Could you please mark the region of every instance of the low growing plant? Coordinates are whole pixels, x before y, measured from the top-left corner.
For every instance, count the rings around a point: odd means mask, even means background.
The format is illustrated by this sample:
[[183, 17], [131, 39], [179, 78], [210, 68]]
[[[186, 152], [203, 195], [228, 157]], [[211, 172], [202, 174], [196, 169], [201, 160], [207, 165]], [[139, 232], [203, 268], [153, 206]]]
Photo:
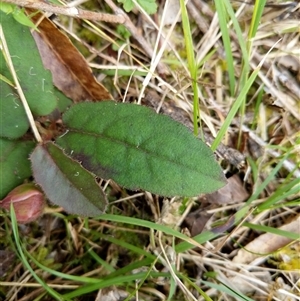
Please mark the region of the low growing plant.
[[[134, 104], [119, 103], [111, 100], [73, 104], [53, 86], [50, 72], [44, 68], [37, 49], [28, 29], [16, 22], [12, 16], [2, 13], [1, 18], [6, 20], [2, 25], [1, 42], [5, 51], [1, 54], [1, 73], [6, 80], [1, 80], [1, 136], [0, 145], [2, 157], [0, 198], [2, 198], [25, 180], [33, 176], [34, 180], [43, 190], [52, 203], [63, 207], [67, 212], [87, 216], [98, 216], [106, 210], [107, 200], [105, 195], [98, 183], [97, 178], [112, 179], [122, 186], [132, 190], [142, 189], [164, 196], [192, 196], [217, 190], [225, 184], [225, 179], [222, 171], [215, 159], [213, 153], [205, 143], [194, 136], [186, 127], [166, 116], [160, 115], [148, 108]], [[33, 143], [33, 138], [29, 132], [29, 121], [33, 115], [36, 121], [41, 120], [47, 126], [43, 141], [36, 136], [38, 143]], [[27, 112], [14, 89], [19, 85], [19, 94], [24, 92], [24, 99], [29, 99]], [[50, 130], [62, 113], [62, 130], [55, 131]], [[14, 38], [22, 33], [22, 48], [19, 41]], [[35, 123], [30, 124], [35, 133], [38, 133]]]

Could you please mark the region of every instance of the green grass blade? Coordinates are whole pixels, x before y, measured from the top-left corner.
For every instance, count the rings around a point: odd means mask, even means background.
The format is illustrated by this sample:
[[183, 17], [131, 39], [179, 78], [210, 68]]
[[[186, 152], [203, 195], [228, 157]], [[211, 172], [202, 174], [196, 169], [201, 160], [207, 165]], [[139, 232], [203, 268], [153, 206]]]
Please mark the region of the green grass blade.
[[147, 258], [141, 260], [128, 264], [130, 265], [125, 266], [106, 276], [105, 279], [111, 279], [130, 273], [134, 270], [139, 269], [152, 264], [153, 262], [151, 259]]
[[123, 216], [114, 215], [108, 214], [105, 214], [98, 216], [97, 219], [104, 220], [108, 220], [114, 222], [129, 224], [144, 227], [158, 231], [160, 231], [164, 233], [181, 239], [184, 241], [188, 242], [193, 245], [198, 246], [200, 245], [196, 242], [196, 241], [181, 233], [173, 229], [163, 225], [140, 219]]
[[145, 281], [149, 278], [150, 274], [154, 267], [156, 263], [158, 258], [156, 258], [151, 265], [151, 266], [143, 279], [139, 281], [139, 284], [134, 291], [130, 294], [129, 295], [124, 301], [130, 301], [133, 296], [134, 298], [135, 293], [139, 291], [139, 290], [142, 286]]
[[194, 133], [197, 137], [198, 135], [198, 130], [199, 108], [198, 91], [197, 76], [197, 66], [194, 54], [194, 49], [192, 36], [189, 21], [189, 19], [186, 7], [184, 0], [180, 0], [181, 11], [182, 23], [185, 41], [186, 50], [187, 54], [188, 68], [189, 69], [192, 81], [193, 97], [193, 115]]
[[231, 49], [231, 47], [229, 31], [227, 24], [227, 12], [225, 6], [225, 2], [228, 2], [227, 5], [231, 5], [230, 4], [227, 0], [220, 1], [218, 0], [214, 0], [219, 19], [220, 30], [221, 30], [224, 47], [226, 54], [226, 59], [228, 71], [229, 79], [229, 87], [231, 96], [235, 95], [234, 94], [236, 84], [235, 81], [234, 69], [233, 56]]
[[[23, 249], [25, 250], [24, 246], [21, 246], [19, 233], [18, 230], [18, 225], [13, 205], [11, 204], [10, 210], [11, 214], [12, 229], [17, 249], [21, 260], [26, 269], [27, 269], [38, 283], [55, 299], [60, 301], [64, 301], [64, 300], [68, 301], [71, 299], [65, 298], [64, 298], [58, 293], [46, 284], [35, 272], [32, 268], [25, 255], [23, 251]], [[27, 250], [26, 253], [28, 254]]]
[[118, 239], [105, 235], [99, 234], [99, 236], [100, 238], [110, 242], [113, 244], [118, 245], [124, 248], [125, 249], [132, 251], [132, 252], [144, 257], [145, 257], [155, 261], [156, 258], [157, 257], [148, 252], [138, 247], [126, 242], [122, 240]]
[[[252, 18], [251, 21], [250, 28], [248, 34], [248, 38], [249, 40], [256, 36], [257, 29], [261, 21], [261, 17], [263, 13], [265, 5], [267, 1], [268, 0], [258, 0], [260, 1], [255, 1]], [[249, 49], [250, 51], [250, 48]]]
[[82, 295], [87, 294], [91, 292], [96, 291], [103, 288], [115, 285], [123, 285], [127, 283], [134, 282], [138, 280], [142, 280], [146, 277], [151, 277], [156, 278], [161, 276], [170, 278], [170, 274], [166, 273], [162, 273], [152, 272], [151, 271], [150, 276], [148, 270], [147, 272], [135, 273], [137, 274], [124, 275], [99, 281], [99, 283], [97, 283], [85, 286], [73, 291], [68, 293], [63, 296], [65, 298], [72, 299]]
[[207, 281], [203, 281], [201, 282], [207, 285], [207, 286], [215, 289], [218, 291], [223, 292], [235, 298], [234, 300], [245, 301], [254, 301], [254, 300], [241, 293], [234, 291], [233, 289], [222, 283], [218, 284]]
[[[238, 77], [239, 77], [238, 83], [235, 89], [235, 94], [239, 93], [240, 87], [244, 87], [246, 81], [247, 81], [249, 74], [250, 67], [249, 64], [249, 54], [247, 50], [246, 42], [233, 9], [230, 2], [226, 1], [224, 1], [224, 5], [226, 6], [227, 12], [233, 24], [237, 37], [238, 41], [242, 54], [242, 65], [241, 72]], [[244, 114], [245, 116], [246, 102], [246, 96], [241, 103], [240, 109], [240, 113], [241, 119], [242, 121]], [[238, 140], [238, 148], [240, 144], [241, 134], [241, 126], [240, 128]]]
[[107, 272], [111, 273], [115, 271], [115, 269], [108, 263], [100, 257], [99, 256], [96, 252], [91, 249], [90, 248], [87, 252], [90, 254], [93, 259], [97, 262], [99, 266], [101, 266], [107, 270]]
[[61, 278], [64, 279], [73, 280], [71, 281], [86, 283], [97, 283], [102, 280], [100, 280], [96, 278], [86, 277], [81, 276], [71, 275], [54, 270], [45, 266], [39, 262], [27, 251], [25, 251], [27, 257], [28, 256], [32, 261], [32, 262], [44, 271]]
[[284, 183], [278, 187], [274, 193], [264, 202], [257, 207], [257, 211], [260, 212], [267, 209], [273, 208], [276, 203], [289, 197], [295, 196], [299, 193], [300, 189], [300, 183], [298, 178], [295, 179], [289, 183]]
[[251, 202], [257, 199], [260, 194], [266, 187], [274, 178], [276, 174], [280, 169], [283, 165], [284, 161], [288, 158], [289, 154], [288, 152], [280, 161], [274, 169], [272, 170], [268, 176], [261, 185], [258, 186], [256, 190], [248, 200], [246, 203], [246, 205], [252, 204], [251, 203]]
[[236, 33], [239, 44], [242, 54], [243, 61], [247, 64], [245, 65], [248, 66], [249, 56], [249, 54], [247, 50], [245, 38], [244, 38], [242, 30], [236, 17], [233, 9], [230, 2], [228, 1], [223, 1], [224, 4], [226, 8], [228, 14], [232, 22], [234, 29]]
[[257, 122], [259, 114], [259, 108], [262, 102], [262, 100], [264, 92], [264, 86], [261, 87], [256, 99], [255, 104], [253, 119], [251, 127], [251, 129], [253, 132], [257, 125]]
[[299, 233], [295, 233], [279, 229], [267, 226], [262, 225], [258, 225], [247, 222], [244, 222], [243, 225], [244, 226], [257, 231], [263, 231], [261, 232], [271, 233], [276, 235], [285, 237], [295, 241], [300, 240]]
[[197, 291], [205, 300], [206, 301], [213, 301], [198, 285], [190, 280], [190, 278], [185, 276], [186, 275], [181, 275], [183, 279]]
[[259, 68], [255, 69], [249, 78], [246, 82], [239, 95], [235, 101], [224, 122], [214, 141], [211, 146], [211, 150], [215, 151], [222, 140], [235, 115], [242, 104], [247, 94], [253, 83], [256, 78], [259, 71]]

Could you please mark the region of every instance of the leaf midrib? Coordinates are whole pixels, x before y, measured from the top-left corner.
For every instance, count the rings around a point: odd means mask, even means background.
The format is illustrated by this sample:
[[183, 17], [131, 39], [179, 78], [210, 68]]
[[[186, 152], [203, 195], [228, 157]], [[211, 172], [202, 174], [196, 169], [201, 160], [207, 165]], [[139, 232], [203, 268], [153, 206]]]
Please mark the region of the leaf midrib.
[[[69, 133], [76, 133], [88, 136], [94, 136], [96, 140], [97, 139], [106, 139], [127, 147], [129, 147], [133, 149], [137, 149], [135, 145], [131, 143], [125, 142], [122, 140], [118, 139], [114, 137], [107, 136], [102, 133], [95, 133], [74, 128], [69, 128], [67, 133], [66, 134], [67, 137]], [[195, 168], [195, 166], [187, 166], [186, 164], [182, 164], [178, 159], [170, 159], [169, 157], [163, 156], [159, 152], [157, 153], [152, 152], [142, 147], [142, 148], [139, 147], [138, 149], [146, 154], [147, 154], [152, 157], [161, 158], [161, 159], [171, 163], [182, 168], [196, 172], [207, 176], [211, 178], [212, 176], [209, 174], [204, 173], [203, 170], [198, 170], [200, 169]]]

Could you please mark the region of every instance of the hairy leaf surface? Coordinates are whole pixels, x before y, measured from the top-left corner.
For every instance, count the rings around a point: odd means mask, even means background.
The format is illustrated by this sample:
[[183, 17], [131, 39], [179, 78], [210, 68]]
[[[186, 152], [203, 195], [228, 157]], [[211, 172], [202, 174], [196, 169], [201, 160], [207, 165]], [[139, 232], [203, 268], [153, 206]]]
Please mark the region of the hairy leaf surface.
[[215, 160], [212, 151], [203, 142], [198, 139], [183, 125], [174, 121], [167, 116], [159, 115], [145, 107], [132, 104], [117, 103], [110, 101], [106, 101], [99, 103], [83, 103], [75, 105], [65, 113], [63, 120], [68, 129], [67, 133], [58, 139], [57, 143], [70, 155], [81, 163], [84, 167], [103, 179], [111, 178], [121, 185], [133, 190], [141, 189], [165, 196], [193, 196], [214, 191], [225, 185], [225, 180], [221, 169]]
[[106, 198], [101, 188], [96, 182], [94, 176], [83, 168], [80, 164], [69, 157], [58, 147], [52, 143], [48, 143], [44, 145], [38, 145], [33, 152], [31, 156], [33, 174], [36, 182], [40, 185], [51, 202], [64, 208], [67, 212], [87, 216], [96, 216], [103, 213], [106, 208]]

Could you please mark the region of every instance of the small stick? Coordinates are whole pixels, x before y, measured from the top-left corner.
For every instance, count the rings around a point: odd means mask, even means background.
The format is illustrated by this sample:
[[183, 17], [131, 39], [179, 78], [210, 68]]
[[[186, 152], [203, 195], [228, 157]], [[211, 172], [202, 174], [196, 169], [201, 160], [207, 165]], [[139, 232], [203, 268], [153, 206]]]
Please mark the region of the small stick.
[[18, 6], [35, 9], [52, 13], [64, 15], [76, 18], [89, 20], [96, 21], [100, 21], [112, 23], [118, 23], [122, 24], [126, 21], [123, 15], [115, 15], [103, 13], [84, 10], [73, 7], [56, 6], [45, 2], [34, 1], [30, 0], [2, 0], [5, 2], [14, 4]]

